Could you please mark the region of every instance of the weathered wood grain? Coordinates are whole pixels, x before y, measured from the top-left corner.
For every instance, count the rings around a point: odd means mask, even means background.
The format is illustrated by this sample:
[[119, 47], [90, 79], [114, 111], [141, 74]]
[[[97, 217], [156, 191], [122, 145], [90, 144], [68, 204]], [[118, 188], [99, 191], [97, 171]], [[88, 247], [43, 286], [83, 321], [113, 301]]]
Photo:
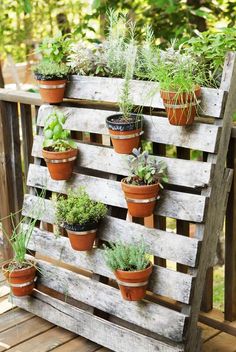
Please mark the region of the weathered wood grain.
[[[32, 165], [31, 163], [28, 173], [27, 185], [32, 187], [45, 188], [53, 192], [62, 193], [67, 194], [69, 189], [78, 189], [79, 186], [84, 186], [89, 195], [94, 199], [102, 202], [108, 205], [127, 208], [127, 206], [121, 186], [119, 182], [108, 179], [104, 179], [86, 175], [73, 173], [72, 177], [68, 182], [63, 181], [59, 182], [51, 179], [47, 168], [37, 165]], [[206, 205], [206, 199], [205, 197], [194, 194], [163, 190], [161, 194], [161, 198], [157, 201], [157, 205], [154, 212], [155, 214], [179, 219], [197, 222], [202, 222], [204, 218], [204, 214]]]
[[35, 93], [28, 92], [20, 90], [16, 90], [0, 89], [0, 100], [8, 102], [13, 102], [17, 103], [18, 102], [25, 104], [34, 105], [40, 105], [43, 103], [41, 99], [39, 94]]
[[[198, 256], [200, 242], [196, 239], [190, 238], [169, 232], [164, 231], [157, 229], [151, 229], [141, 225], [116, 218], [108, 216], [100, 224], [98, 236], [103, 240], [108, 241], [115, 242], [120, 239], [123, 242], [132, 243], [141, 240], [143, 237], [150, 248], [150, 253], [156, 256], [193, 267], [196, 265], [197, 256]], [[38, 197], [30, 195], [25, 195], [24, 201], [23, 212], [24, 215], [30, 217], [34, 217], [35, 213], [34, 209], [37, 209], [43, 203]], [[52, 201], [44, 199], [45, 205], [44, 207], [45, 211], [40, 215], [40, 220], [52, 224], [56, 223], [54, 208]]]
[[[94, 273], [115, 279], [115, 276], [107, 266], [105, 262], [103, 251], [102, 249], [97, 249], [87, 252], [79, 252], [72, 249], [68, 238], [64, 237], [57, 238], [51, 233], [35, 228], [30, 241], [28, 245], [28, 249], [62, 262], [91, 271]], [[157, 266], [154, 266], [149, 286], [149, 290], [154, 293], [168, 297], [188, 304], [190, 299], [191, 290], [193, 278], [189, 275], [180, 273], [172, 270]]]
[[[128, 156], [116, 153], [113, 148], [93, 145], [77, 142], [77, 144], [79, 151], [79, 155], [77, 159], [77, 167], [82, 167], [105, 172], [113, 174], [126, 176], [129, 175]], [[170, 184], [179, 185], [191, 188], [200, 188], [205, 187], [210, 181], [211, 174], [214, 166], [210, 163], [172, 158], [152, 156], [155, 160], [162, 160], [166, 163], [168, 170], [168, 183]], [[32, 153], [33, 156], [42, 158], [42, 154], [43, 136], [35, 136]]]
[[[85, 77], [76, 75], [71, 77], [71, 78], [67, 85], [67, 89], [65, 95], [67, 98], [91, 100], [115, 103], [119, 100], [120, 93], [124, 79], [96, 77]], [[131, 88], [132, 98], [135, 105], [144, 106], [149, 106], [155, 108], [163, 109], [164, 107], [160, 95], [158, 83], [133, 80], [131, 83]], [[223, 90], [208, 88], [202, 88], [202, 94], [200, 108], [200, 114], [204, 116], [220, 117], [223, 98]]]
[[[182, 127], [170, 125], [167, 118], [158, 116], [144, 115], [144, 138], [153, 142], [179, 146], [199, 150], [210, 152], [215, 152], [217, 148], [217, 145], [220, 134], [220, 128], [214, 125], [199, 123], [195, 122], [192, 126]], [[65, 124], [65, 127], [71, 130], [108, 135], [108, 130], [105, 123], [106, 117], [115, 113], [114, 111], [68, 107], [56, 107], [67, 115], [67, 120]], [[53, 111], [54, 107], [49, 105], [42, 105], [39, 110], [37, 124], [42, 127], [44, 126], [44, 122], [48, 115]]]
[[35, 296], [33, 297], [14, 298], [15, 304], [49, 321], [54, 324], [69, 330], [117, 352], [122, 352], [127, 351], [127, 346], [129, 346], [129, 352], [141, 352], [145, 351], [152, 352], [183, 352], [184, 350], [183, 345], [171, 342], [172, 341], [161, 338], [157, 340], [151, 337], [140, 334], [129, 329], [124, 328], [118, 325], [98, 317], [94, 316], [87, 312], [72, 306], [66, 303], [39, 292], [35, 292]]
[[181, 341], [183, 337], [183, 331], [186, 318], [185, 315], [146, 300], [131, 303], [123, 300], [118, 289], [112, 287], [84, 276], [54, 265], [45, 262], [41, 260], [37, 260], [37, 264], [43, 275], [38, 278], [38, 283], [50, 288], [84, 303], [88, 304], [103, 311], [135, 324], [143, 328], [171, 339], [174, 341]]

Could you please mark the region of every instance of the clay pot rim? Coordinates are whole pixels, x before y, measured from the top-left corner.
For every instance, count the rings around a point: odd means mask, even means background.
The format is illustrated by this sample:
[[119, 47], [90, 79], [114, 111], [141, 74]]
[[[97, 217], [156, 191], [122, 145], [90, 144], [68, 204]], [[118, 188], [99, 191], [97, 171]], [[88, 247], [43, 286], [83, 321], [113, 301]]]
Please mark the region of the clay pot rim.
[[15, 269], [11, 271], [10, 271], [7, 269], [8, 267], [12, 262], [13, 261], [10, 261], [2, 265], [2, 271], [9, 272], [21, 272], [25, 270], [27, 270], [34, 267], [36, 270], [36, 262], [34, 261], [30, 261], [32, 260], [26, 262], [29, 264], [27, 267], [26, 267], [19, 269]]
[[110, 119], [112, 119], [122, 117], [123, 115], [122, 113], [119, 113], [111, 115], [106, 118], [106, 122], [109, 122], [109, 124], [114, 125], [120, 124], [125, 125], [123, 126], [130, 125], [135, 123], [139, 124], [138, 123], [142, 122], [144, 117], [143, 116], [142, 114], [131, 113], [130, 115], [133, 119], [135, 121], [124, 122], [120, 123], [122, 122], [110, 121]]
[[[172, 93], [177, 94], [175, 93], [184, 94], [190, 94], [194, 92], [192, 91], [180, 91], [173, 89], [168, 89], [170, 90], [164, 89], [160, 89], [160, 93], [161, 92], [165, 93], [163, 94], [168, 93]], [[200, 92], [201, 90], [201, 86], [199, 85], [195, 85], [194, 93], [195, 92]]]
[[41, 79], [39, 75], [38, 78], [35, 74], [35, 79], [40, 82], [59, 82], [59, 81], [63, 82], [63, 83], [68, 81], [68, 80], [67, 76], [66, 76], [59, 78], [53, 77], [55, 78], [47, 79]]
[[143, 273], [148, 270], [153, 268], [153, 264], [150, 260], [149, 265], [147, 268], [140, 270], [127, 271], [119, 269], [118, 269], [113, 272], [117, 273], [115, 272], [122, 273], [126, 273], [124, 274], [131, 273]]
[[145, 185], [135, 185], [124, 182], [124, 180], [125, 180], [129, 177], [126, 177], [122, 179], [121, 182], [123, 184], [126, 186], [131, 187], [134, 189], [136, 188], [137, 190], [137, 188], [142, 189], [147, 189], [147, 187], [152, 188], [157, 187], [155, 186], [160, 185], [160, 182], [157, 182], [153, 184]]
[[71, 148], [65, 151], [49, 151], [44, 148], [42, 148], [43, 151], [52, 155], [52, 154], [57, 153], [61, 153], [61, 154], [65, 153], [69, 153], [73, 151], [76, 151], [77, 153], [78, 149], [79, 148]]

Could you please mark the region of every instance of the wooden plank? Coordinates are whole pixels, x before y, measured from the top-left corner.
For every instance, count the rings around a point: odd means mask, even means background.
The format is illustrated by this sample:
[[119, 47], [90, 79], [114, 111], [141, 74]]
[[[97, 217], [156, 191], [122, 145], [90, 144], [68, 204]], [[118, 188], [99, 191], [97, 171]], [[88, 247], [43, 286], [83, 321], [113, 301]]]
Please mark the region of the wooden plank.
[[[77, 75], [75, 76], [71, 76], [70, 80], [67, 86], [65, 97], [75, 99], [82, 99], [100, 101], [112, 103], [117, 103], [124, 80], [115, 78], [91, 77], [92, 76], [86, 77]], [[131, 83], [132, 98], [135, 105], [145, 106], [162, 109], [164, 108], [157, 82], [152, 82], [133, 80]], [[223, 91], [219, 89], [206, 88], [202, 88], [201, 107], [200, 114], [204, 116], [220, 117], [223, 98]]]
[[28, 167], [31, 161], [32, 163], [33, 159], [31, 156], [31, 152], [33, 143], [33, 131], [32, 122], [31, 105], [22, 104], [21, 103], [20, 108], [21, 125], [22, 135], [23, 156], [25, 178], [27, 178]]
[[[76, 189], [80, 186], [84, 186], [91, 197], [108, 205], [116, 206], [118, 207], [127, 208], [127, 206], [121, 186], [119, 182], [108, 179], [104, 179], [96, 177], [74, 173], [69, 182], [59, 182], [52, 180], [46, 167], [31, 164], [29, 168], [27, 184], [28, 186], [40, 188], [45, 188], [53, 192], [68, 194], [67, 193], [69, 189]], [[161, 197], [157, 202], [157, 205], [154, 214], [185, 220], [196, 222], [201, 222], [204, 220], [204, 216], [206, 204], [206, 198], [202, 196], [188, 193], [184, 193], [166, 190], [162, 190]]]
[[203, 352], [235, 352], [236, 350], [236, 337], [234, 337], [224, 333], [221, 333], [206, 342], [203, 346]]
[[2, 285], [0, 287], [0, 297], [2, 297], [8, 294], [9, 294], [10, 290], [9, 286], [6, 284]]
[[88, 340], [83, 338], [84, 337], [78, 337], [61, 346], [54, 349], [52, 350], [55, 352], [94, 352], [100, 350], [100, 346], [91, 341]]
[[4, 331], [12, 327], [16, 326], [21, 323], [32, 318], [34, 316], [30, 313], [25, 311], [18, 308], [14, 309], [13, 309], [1, 315], [0, 324], [0, 332]]
[[226, 321], [224, 319], [224, 314], [223, 312], [216, 309], [214, 309], [208, 313], [200, 312], [199, 319], [200, 322], [204, 323], [204, 324], [231, 335], [236, 336], [236, 322], [232, 322]]
[[201, 323], [198, 323], [198, 327], [200, 327], [202, 331], [202, 336], [203, 342], [205, 342], [215, 336], [219, 334], [220, 332], [220, 331], [209, 326]]
[[[108, 313], [135, 324], [143, 328], [171, 339], [174, 341], [181, 341], [183, 337], [183, 333], [186, 317], [185, 315], [164, 307], [148, 301], [132, 302], [132, 306], [129, 302], [123, 300], [118, 289], [112, 287], [96, 281], [63, 268], [49, 264], [41, 260], [37, 260], [37, 264], [44, 274], [38, 279], [39, 283], [45, 286], [72, 297], [77, 300], [90, 305]], [[75, 290], [75, 286], [79, 287], [79, 290]]]
[[235, 296], [236, 290], [236, 174], [236, 140], [231, 138], [227, 159], [227, 166], [234, 170], [234, 175], [232, 185], [230, 192], [229, 197], [226, 216], [225, 239], [225, 282], [224, 301], [224, 305], [225, 319], [231, 321], [236, 320], [236, 300]]
[[149, 336], [142, 335], [134, 331], [127, 329], [98, 317], [94, 316], [87, 312], [72, 306], [66, 303], [41, 293], [35, 291], [35, 297], [25, 297], [21, 299], [15, 297], [14, 302], [19, 306], [43, 318], [48, 320], [57, 325], [74, 332], [99, 344], [118, 352], [123, 352], [127, 350], [127, 346], [129, 346], [129, 352], [142, 352], [147, 350], [149, 352], [180, 352], [184, 351], [183, 345], [161, 338], [157, 340]]
[[21, 323], [16, 326], [10, 328], [1, 333], [1, 338], [0, 351], [4, 351], [7, 350], [23, 341], [27, 340], [32, 337], [41, 333], [51, 328], [52, 324], [50, 322], [40, 319], [42, 318], [37, 317], [33, 317], [32, 319], [25, 321]]
[[[60, 346], [68, 341], [72, 339], [76, 336], [75, 334], [59, 327], [55, 327], [51, 329], [38, 335], [26, 341], [16, 345], [15, 347], [9, 349], [8, 351], [11, 352], [17, 352], [21, 351], [28, 352], [32, 352], [32, 346], [33, 348], [33, 352], [46, 352], [50, 351], [58, 346]], [[67, 350], [63, 350], [65, 351], [67, 352]]]
[[13, 303], [8, 301], [8, 297], [7, 296], [3, 296], [5, 297], [0, 298], [0, 315], [14, 308], [15, 307]]
[[[115, 242], [119, 239], [123, 242], [131, 243], [145, 238], [145, 241], [150, 248], [150, 252], [155, 256], [161, 256], [164, 258], [190, 266], [195, 266], [200, 244], [197, 239], [189, 238], [176, 234], [156, 229], [147, 228], [141, 225], [129, 222], [116, 218], [107, 216], [100, 225], [99, 230], [99, 238], [105, 241], [111, 241]], [[43, 202], [40, 198], [30, 195], [25, 195], [23, 214], [30, 217], [34, 216], [34, 211], [32, 210], [36, 208]], [[55, 218], [54, 207], [52, 201], [44, 199], [46, 212], [41, 213], [40, 220], [51, 224], [55, 224]]]
[[[179, 128], [179, 126], [170, 125], [167, 118], [158, 116], [144, 115], [144, 138], [153, 142], [179, 146], [199, 150], [210, 152], [215, 152], [217, 147], [218, 139], [220, 135], [220, 128], [211, 124], [194, 123], [194, 125], [183, 128]], [[114, 111], [103, 110], [99, 109], [91, 109], [68, 107], [56, 107], [67, 115], [65, 126], [67, 128], [74, 131], [78, 131], [103, 134], [108, 136], [108, 130], [105, 123], [106, 117], [115, 113]], [[49, 105], [42, 105], [39, 110], [39, 116], [38, 114], [37, 124], [42, 127], [44, 126], [44, 122], [48, 115], [53, 111], [54, 107]]]
[[[79, 157], [77, 160], [77, 168], [81, 167], [118, 175], [126, 176], [130, 174], [128, 166], [128, 156], [116, 153], [113, 148], [109, 148], [101, 146], [98, 146], [77, 142], [77, 144], [79, 151]], [[171, 184], [192, 188], [204, 188], [210, 182], [210, 178], [212, 173], [213, 165], [209, 163], [204, 162], [187, 160], [157, 156], [152, 156], [153, 159], [162, 160], [166, 163], [168, 170], [168, 183]], [[43, 136], [35, 136], [32, 153], [33, 157], [43, 158], [42, 154]]]
[[[89, 253], [75, 251], [71, 248], [69, 240], [65, 237], [55, 238], [52, 233], [51, 233], [35, 228], [30, 242], [28, 246], [29, 249], [36, 252], [67, 264], [82, 268], [82, 269], [89, 270], [95, 273], [114, 279], [116, 278], [106, 265], [103, 255], [103, 250], [98, 249], [90, 251]], [[169, 297], [184, 303], [189, 303], [193, 278], [189, 275], [184, 274], [168, 269], [156, 266], [155, 265], [149, 286], [149, 290], [157, 294]]]
[[42, 103], [40, 96], [38, 93], [33, 93], [27, 92], [20, 90], [16, 90], [0, 89], [0, 100], [8, 102], [19, 102], [24, 104], [33, 105], [41, 105]]

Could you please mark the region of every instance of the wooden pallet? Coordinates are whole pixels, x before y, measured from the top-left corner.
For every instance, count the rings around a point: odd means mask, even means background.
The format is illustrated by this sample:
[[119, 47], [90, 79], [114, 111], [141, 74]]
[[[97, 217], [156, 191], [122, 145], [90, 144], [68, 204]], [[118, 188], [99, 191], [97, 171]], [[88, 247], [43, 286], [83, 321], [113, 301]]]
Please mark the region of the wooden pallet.
[[[155, 210], [155, 215], [159, 220], [168, 217], [189, 224], [195, 224], [195, 234], [191, 237], [186, 237], [184, 231], [176, 234], [157, 228], [152, 228], [125, 220], [127, 206], [121, 189], [119, 180], [128, 173], [125, 155], [117, 155], [110, 146], [104, 119], [114, 111], [114, 105], [117, 101], [122, 80], [117, 79], [90, 77], [73, 77], [68, 86], [67, 97], [74, 100], [65, 102], [64, 106], [57, 107], [69, 115], [65, 126], [71, 130], [78, 143], [79, 155], [75, 171], [71, 180], [67, 182], [52, 180], [42, 158], [42, 132], [46, 116], [53, 110], [52, 106], [46, 105], [40, 106], [37, 123], [38, 128], [33, 147], [34, 164], [30, 164], [27, 184], [31, 188], [24, 201], [24, 215], [32, 217], [41, 201], [33, 190], [47, 188], [49, 197], [53, 192], [66, 194], [70, 188], [75, 189], [82, 184], [93, 198], [103, 202], [109, 206], [110, 212], [99, 230], [99, 244], [89, 253], [83, 253], [72, 250], [67, 237], [55, 238], [52, 233], [53, 226], [36, 228], [29, 245], [29, 250], [36, 254], [39, 267], [44, 274], [40, 276], [33, 297], [13, 299], [15, 304], [53, 323], [89, 339], [114, 351], [125, 352], [159, 351], [164, 352], [179, 351], [198, 352], [201, 348], [201, 338], [197, 323], [207, 269], [212, 264], [219, 234], [222, 228], [228, 193], [232, 178], [232, 171], [225, 168], [226, 155], [231, 131], [232, 114], [236, 107], [236, 65], [235, 54], [231, 53], [227, 57], [220, 89], [202, 88], [201, 115], [192, 127], [183, 128], [170, 125], [163, 111], [163, 106], [159, 93], [147, 101], [147, 94], [154, 85], [149, 82], [133, 81], [134, 102], [138, 105], [151, 106], [155, 109], [155, 113], [145, 115], [145, 138], [155, 143], [197, 150], [204, 153], [204, 161], [185, 160], [181, 158], [159, 157], [167, 163], [169, 175], [169, 184], [163, 192]], [[146, 299], [139, 303], [123, 301], [114, 279], [113, 273], [106, 267], [100, 245], [101, 241], [117, 241], [130, 242], [143, 238], [149, 244], [155, 260], [154, 270]], [[45, 199], [45, 209], [41, 217], [42, 224], [55, 224], [55, 214], [52, 200]], [[185, 267], [185, 272], [180, 272], [163, 266], [163, 260], [169, 260]], [[89, 142], [85, 132], [91, 133]], [[150, 224], [148, 219], [143, 224]]]

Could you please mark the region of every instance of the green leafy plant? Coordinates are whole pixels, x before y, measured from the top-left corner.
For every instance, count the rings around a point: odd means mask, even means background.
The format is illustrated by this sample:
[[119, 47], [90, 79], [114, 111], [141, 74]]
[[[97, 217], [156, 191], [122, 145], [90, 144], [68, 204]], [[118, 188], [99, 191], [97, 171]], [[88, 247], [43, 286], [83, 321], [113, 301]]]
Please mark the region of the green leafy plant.
[[70, 138], [70, 131], [65, 129], [64, 128], [63, 126], [66, 120], [66, 116], [61, 112], [58, 110], [54, 110], [53, 112], [49, 114], [45, 122], [44, 131], [44, 138], [43, 147], [48, 150], [54, 151], [61, 152], [68, 150], [72, 148], [76, 149], [77, 147], [76, 143], [72, 140]]
[[163, 188], [162, 182], [168, 182], [167, 171], [167, 167], [164, 161], [160, 161], [150, 156], [147, 151], [143, 151], [142, 154], [140, 149], [133, 149], [133, 154], [129, 158], [129, 164], [131, 175], [126, 179], [128, 183], [135, 185], [148, 185], [158, 183]]
[[124, 244], [119, 242], [115, 244], [110, 244], [110, 246], [104, 246], [104, 255], [106, 262], [107, 266], [113, 271], [119, 270], [128, 271], [133, 271], [146, 269], [149, 265], [150, 261], [150, 257], [147, 253], [149, 250], [148, 246], [142, 241], [132, 244]]
[[67, 35], [69, 34], [63, 35], [60, 31], [53, 37], [46, 37], [39, 46], [38, 51], [42, 56], [44, 61], [54, 62], [59, 64], [64, 63], [66, 63], [70, 48], [71, 40], [70, 36]]
[[44, 80], [65, 79], [67, 76], [69, 72], [69, 68], [66, 64], [62, 63], [58, 63], [51, 61], [41, 61], [34, 69], [34, 73], [37, 79], [40, 80]]
[[84, 189], [82, 187], [75, 191], [70, 190], [66, 199], [61, 195], [56, 202], [56, 215], [57, 221], [59, 225], [66, 223], [71, 225], [75, 225], [77, 224], [82, 225], [93, 222], [98, 223], [106, 215], [107, 211], [107, 207], [102, 203], [92, 200]]

